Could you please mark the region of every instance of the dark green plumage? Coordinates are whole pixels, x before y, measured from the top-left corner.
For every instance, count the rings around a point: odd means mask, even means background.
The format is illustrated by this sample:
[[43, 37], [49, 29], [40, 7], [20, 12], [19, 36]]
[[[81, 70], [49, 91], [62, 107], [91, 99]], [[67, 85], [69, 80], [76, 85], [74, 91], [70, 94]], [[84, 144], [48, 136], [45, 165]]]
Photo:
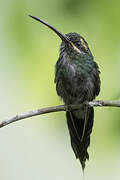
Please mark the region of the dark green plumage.
[[[79, 34], [75, 33], [69, 33], [64, 35], [55, 28], [46, 22], [36, 17], [29, 15], [34, 19], [42, 23], [51, 29], [61, 38], [62, 42], [60, 48], [60, 55], [55, 67], [55, 80], [57, 93], [63, 100], [66, 105], [71, 104], [80, 104], [86, 101], [91, 101], [98, 95], [100, 90], [100, 86], [99, 69], [93, 57], [86, 41]], [[94, 118], [94, 109], [83, 106], [78, 110], [68, 110], [66, 113], [67, 122], [71, 141], [71, 145], [75, 154], [75, 155], [80, 161], [84, 171], [86, 159], [89, 159], [89, 155], [87, 149], [90, 144], [90, 135], [92, 131], [93, 124]]]
[[[60, 55], [58, 60], [56, 64], [56, 70], [55, 77], [56, 89], [58, 94], [63, 100], [65, 104], [80, 104], [85, 101], [92, 101], [99, 93], [100, 89], [100, 85], [99, 72], [97, 64], [94, 62], [93, 57], [86, 42], [83, 37], [76, 33], [70, 33], [65, 36], [69, 37], [70, 41], [80, 50], [80, 53], [75, 50], [70, 44], [67, 44], [63, 41], [60, 48]], [[90, 143], [90, 135], [92, 131], [94, 115], [94, 111], [93, 108], [86, 108], [84, 105], [81, 109], [72, 111], [70, 112], [66, 112], [67, 122], [71, 140], [71, 145], [76, 156], [80, 161], [82, 165], [83, 171], [85, 167], [85, 163], [86, 159], [90, 159], [88, 154], [87, 149]], [[86, 121], [85, 131], [83, 130], [85, 121]]]

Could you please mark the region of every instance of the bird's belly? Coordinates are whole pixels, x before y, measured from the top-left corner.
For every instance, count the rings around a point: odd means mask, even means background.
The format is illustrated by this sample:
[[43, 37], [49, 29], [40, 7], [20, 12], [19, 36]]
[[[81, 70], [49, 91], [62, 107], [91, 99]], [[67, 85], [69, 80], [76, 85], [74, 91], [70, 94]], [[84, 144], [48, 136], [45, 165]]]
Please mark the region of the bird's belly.
[[73, 79], [71, 78], [72, 79], [67, 79], [63, 81], [61, 79], [60, 86], [60, 95], [65, 103], [66, 104], [79, 104], [85, 101], [90, 101], [94, 99], [94, 86], [93, 82], [89, 79], [80, 80], [82, 79], [79, 77]]

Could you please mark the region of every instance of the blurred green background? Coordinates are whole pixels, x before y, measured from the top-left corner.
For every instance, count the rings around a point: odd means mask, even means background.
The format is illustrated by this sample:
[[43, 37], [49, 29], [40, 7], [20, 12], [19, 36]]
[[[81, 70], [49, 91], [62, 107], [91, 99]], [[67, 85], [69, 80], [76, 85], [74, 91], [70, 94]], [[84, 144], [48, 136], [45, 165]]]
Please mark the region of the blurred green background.
[[[0, 117], [1, 121], [15, 114], [39, 108], [62, 104], [56, 93], [54, 81], [54, 66], [57, 60], [59, 53], [60, 39], [51, 31], [41, 24], [29, 18], [27, 14], [31, 14], [41, 18], [53, 25], [63, 33], [73, 32], [77, 32], [84, 36], [87, 41], [92, 52], [96, 60], [100, 67], [101, 73], [101, 92], [98, 99], [104, 99], [108, 100], [119, 99], [120, 95], [120, 85], [119, 81], [120, 71], [120, 1], [116, 0], [112, 1], [80, 0], [51, 0], [37, 1], [25, 0], [17, 1], [13, 0], [1, 1], [0, 2], [0, 82], [1, 86], [0, 91]], [[75, 179], [82, 179], [82, 173], [80, 163], [76, 160], [70, 145], [69, 136], [64, 112], [53, 113], [31, 118], [10, 125], [0, 130], [0, 180], [35, 180], [44, 179], [48, 180]], [[95, 108], [95, 121], [91, 141], [91, 145], [89, 149], [90, 159], [86, 164], [85, 180], [99, 180], [103, 179], [116, 180], [120, 179], [120, 173], [119, 169], [120, 165], [120, 112], [118, 108]]]

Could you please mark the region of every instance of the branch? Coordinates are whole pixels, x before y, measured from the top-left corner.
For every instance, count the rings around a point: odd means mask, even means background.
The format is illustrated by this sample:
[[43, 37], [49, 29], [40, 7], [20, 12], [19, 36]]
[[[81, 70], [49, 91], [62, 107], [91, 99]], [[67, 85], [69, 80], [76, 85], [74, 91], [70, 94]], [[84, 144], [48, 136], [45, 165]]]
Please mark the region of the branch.
[[86, 102], [85, 103], [77, 105], [62, 105], [51, 107], [44, 108], [36, 110], [31, 111], [16, 115], [6, 120], [1, 122], [0, 124], [0, 128], [1, 128], [7, 125], [16, 121], [22, 120], [23, 119], [30, 118], [30, 117], [39, 115], [44, 114], [55, 112], [62, 111], [75, 110], [80, 109], [80, 107], [84, 105], [90, 107], [95, 107], [100, 106], [98, 107], [107, 106], [116, 107], [120, 107], [120, 101], [107, 101], [100, 100], [96, 101]]

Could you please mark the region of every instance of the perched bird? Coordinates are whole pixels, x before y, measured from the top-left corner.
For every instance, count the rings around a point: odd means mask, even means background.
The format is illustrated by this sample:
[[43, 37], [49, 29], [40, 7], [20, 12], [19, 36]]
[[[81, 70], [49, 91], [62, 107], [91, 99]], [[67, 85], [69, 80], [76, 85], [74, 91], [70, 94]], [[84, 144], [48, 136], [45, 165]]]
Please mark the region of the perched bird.
[[98, 95], [100, 91], [100, 78], [99, 76], [100, 72], [98, 66], [94, 60], [94, 58], [89, 48], [87, 43], [83, 37], [77, 33], [73, 32], [74, 33], [69, 33], [64, 35], [55, 28], [46, 22], [36, 17], [29, 15], [34, 19], [42, 23], [47, 26], [51, 29], [61, 38], [62, 42], [60, 48], [60, 54], [57, 62], [55, 68], [55, 78], [56, 88], [57, 94], [64, 100], [65, 105], [84, 104], [77, 110], [73, 110], [68, 108], [68, 110], [66, 113], [67, 123], [69, 131], [71, 141], [71, 145], [76, 157], [80, 160], [82, 167], [83, 171], [84, 171], [86, 159], [89, 159], [89, 155], [87, 151], [88, 147], [90, 144], [90, 137], [92, 130], [94, 118], [94, 111], [93, 107], [87, 107], [84, 102], [88, 101], [92, 101]]

